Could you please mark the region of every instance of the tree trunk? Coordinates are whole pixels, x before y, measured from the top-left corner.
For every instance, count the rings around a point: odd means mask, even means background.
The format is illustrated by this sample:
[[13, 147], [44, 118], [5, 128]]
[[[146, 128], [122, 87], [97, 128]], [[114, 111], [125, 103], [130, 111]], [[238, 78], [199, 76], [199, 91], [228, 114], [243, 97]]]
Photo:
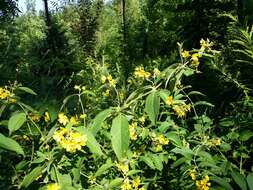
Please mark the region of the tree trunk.
[[237, 13], [239, 22], [240, 22], [243, 26], [245, 18], [244, 11], [243, 0], [237, 0]]
[[123, 67], [124, 77], [124, 81], [128, 79], [127, 78], [129, 74], [130, 64], [129, 66], [129, 61], [127, 61], [127, 36], [126, 19], [126, 1], [124, 0], [121, 1], [122, 5], [122, 25], [123, 41], [123, 62], [122, 60]]

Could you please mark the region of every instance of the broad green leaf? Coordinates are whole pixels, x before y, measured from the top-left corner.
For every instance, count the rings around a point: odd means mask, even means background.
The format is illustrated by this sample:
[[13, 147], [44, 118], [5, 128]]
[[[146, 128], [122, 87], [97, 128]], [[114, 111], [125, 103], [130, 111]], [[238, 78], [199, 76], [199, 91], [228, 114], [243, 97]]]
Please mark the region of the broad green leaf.
[[211, 175], [210, 180], [215, 182], [223, 187], [227, 190], [233, 190], [232, 186], [226, 181], [222, 178], [216, 176], [212, 176]]
[[132, 176], [138, 173], [142, 173], [144, 171], [140, 170], [130, 170], [127, 174], [127, 176]]
[[60, 174], [56, 177], [58, 177], [59, 183], [62, 188], [62, 189], [69, 190], [76, 189], [72, 187], [72, 179], [70, 175], [71, 174]]
[[196, 91], [192, 91], [188, 93], [188, 96], [194, 95], [205, 96], [206, 96], [206, 95], [200, 92]]
[[27, 87], [18, 87], [18, 89], [33, 95], [37, 95], [33, 90]]
[[109, 117], [112, 112], [112, 109], [110, 108], [105, 110], [104, 110], [97, 115], [94, 119], [91, 125], [91, 132], [95, 135], [99, 130], [102, 124], [107, 117]]
[[184, 157], [183, 157], [181, 158], [180, 158], [174, 162], [173, 163], [171, 166], [173, 168], [175, 168], [186, 162], [187, 162], [188, 159]]
[[166, 135], [167, 139], [169, 139], [172, 143], [173, 144], [178, 147], [182, 147], [182, 143], [180, 138], [179, 135], [178, 136], [175, 132], [171, 132]]
[[162, 171], [163, 167], [163, 163], [161, 157], [159, 155], [151, 154], [150, 155], [153, 161], [154, 165], [157, 170]]
[[208, 102], [204, 101], [199, 101], [195, 103], [194, 102], [194, 106], [198, 106], [201, 105], [205, 106], [214, 107], [214, 105]]
[[65, 186], [61, 187], [61, 190], [78, 190], [78, 189], [72, 186], [68, 185], [63, 185]]
[[242, 190], [247, 190], [247, 184], [244, 176], [238, 172], [234, 171], [231, 172], [232, 177], [234, 180], [238, 185], [241, 189]]
[[92, 133], [93, 132], [90, 132], [87, 128], [81, 127], [80, 127], [76, 129], [78, 130], [78, 131], [85, 135], [86, 135], [87, 139], [87, 143], [86, 141], [88, 147], [93, 154], [98, 154], [96, 155], [102, 156], [103, 154], [102, 150], [101, 149], [100, 145], [97, 141]]
[[172, 150], [171, 151], [175, 153], [180, 154], [187, 158], [188, 160], [192, 160], [191, 159], [194, 154], [194, 153], [191, 149], [184, 147], [182, 148], [175, 148]]
[[225, 152], [232, 150], [231, 149], [231, 145], [227, 143], [222, 143], [220, 146], [221, 150]]
[[0, 148], [4, 148], [4, 149], [16, 152], [18, 154], [20, 154], [24, 156], [24, 152], [21, 146], [14, 140], [10, 138], [6, 137], [0, 133]]
[[155, 91], [148, 95], [148, 96], [146, 100], [145, 107], [145, 111], [148, 115], [153, 125], [155, 125], [157, 118], [157, 117], [159, 113], [160, 105], [160, 99], [156, 92]]
[[129, 126], [127, 118], [123, 115], [120, 115], [115, 118], [114, 118], [112, 122], [111, 133], [111, 137], [112, 147], [118, 159], [120, 160], [125, 157], [128, 149], [130, 138], [128, 126]]
[[24, 113], [20, 113], [13, 115], [9, 120], [8, 124], [8, 128], [10, 132], [11, 133], [17, 130], [23, 125], [26, 120], [26, 114]]
[[188, 77], [189, 76], [193, 75], [195, 72], [196, 71], [190, 68], [186, 68], [184, 72], [184, 75]]
[[160, 90], [159, 93], [158, 93], [160, 97], [161, 97], [164, 102], [165, 104], [167, 100], [167, 99], [170, 94], [170, 91], [166, 90]]
[[224, 119], [220, 122], [219, 123], [220, 126], [226, 127], [233, 126], [234, 125], [234, 121], [233, 121], [230, 119], [224, 118], [226, 119]]
[[21, 170], [30, 163], [29, 162], [29, 161], [24, 160], [20, 162], [15, 166], [15, 168], [17, 171]]
[[42, 172], [45, 168], [45, 166], [39, 166], [35, 168], [30, 172], [30, 173], [25, 176], [21, 184], [21, 187], [27, 188], [36, 178], [42, 174]]
[[249, 130], [243, 130], [240, 134], [239, 140], [243, 141], [247, 141], [248, 140], [253, 136], [253, 132]]
[[122, 184], [123, 180], [123, 178], [117, 178], [113, 180], [112, 180], [109, 185], [109, 188], [112, 189], [118, 187]]
[[248, 174], [247, 178], [247, 182], [248, 184], [249, 190], [253, 190], [253, 173], [249, 173], [251, 174]]
[[47, 106], [47, 107], [50, 117], [51, 122], [55, 121], [58, 117], [58, 109], [55, 105], [54, 107], [54, 104], [50, 105]]
[[73, 179], [73, 183], [76, 184], [79, 182], [81, 176], [81, 172], [84, 160], [88, 159], [84, 157], [79, 157], [77, 161], [76, 162], [74, 169], [73, 167], [71, 174], [72, 172]]
[[141, 160], [147, 164], [151, 169], [155, 169], [155, 166], [152, 159], [147, 155], [143, 156], [141, 156], [140, 159]]
[[110, 169], [113, 165], [113, 163], [111, 162], [107, 163], [106, 163], [101, 166], [97, 171], [95, 174], [95, 177], [97, 177], [103, 174]]

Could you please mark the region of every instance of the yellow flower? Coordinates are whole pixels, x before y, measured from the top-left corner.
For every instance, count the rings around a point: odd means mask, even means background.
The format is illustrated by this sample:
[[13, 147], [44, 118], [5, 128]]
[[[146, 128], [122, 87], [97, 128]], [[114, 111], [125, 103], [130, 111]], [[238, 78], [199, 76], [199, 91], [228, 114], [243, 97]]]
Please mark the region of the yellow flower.
[[198, 62], [199, 60], [198, 56], [199, 58], [199, 54], [198, 53], [194, 53], [192, 56], [192, 61], [194, 62]]
[[159, 134], [158, 140], [161, 145], [168, 145], [169, 141], [169, 140], [165, 138], [165, 136], [161, 134], [160, 136]]
[[8, 98], [11, 94], [9, 90], [2, 88], [0, 88], [0, 99], [4, 99]]
[[105, 77], [107, 76], [102, 75], [101, 78], [101, 82], [104, 83], [105, 83], [107, 78]]
[[121, 186], [121, 190], [132, 190], [132, 188], [130, 184], [130, 182], [128, 178], [126, 178]]
[[182, 57], [186, 59], [187, 58], [191, 55], [190, 54], [188, 51], [184, 50], [185, 51], [181, 52]]
[[141, 78], [146, 79], [150, 77], [152, 75], [150, 73], [145, 71], [143, 67], [138, 67], [134, 69], [136, 70], [135, 71], [134, 74], [136, 78]]
[[52, 183], [47, 185], [47, 190], [60, 190], [60, 186], [56, 183]]
[[110, 90], [108, 88], [106, 91], [102, 93], [104, 97], [105, 95], [107, 98], [110, 94]]
[[113, 87], [115, 87], [117, 82], [115, 81], [117, 80], [111, 79], [113, 80], [109, 80], [109, 85]]
[[159, 76], [160, 74], [160, 73], [159, 69], [155, 68], [154, 71], [153, 71], [155, 76]]
[[211, 139], [208, 143], [212, 146], [217, 146], [221, 145], [221, 139], [219, 138], [214, 138], [216, 139]]
[[197, 173], [195, 167], [193, 170], [192, 168], [189, 172], [190, 177], [191, 175], [192, 180], [196, 181], [194, 180], [196, 180], [196, 175]]
[[147, 190], [143, 187], [142, 187], [137, 190]]
[[206, 50], [210, 51], [212, 46], [215, 44], [212, 42], [207, 38], [207, 40], [201, 39], [200, 41], [201, 49], [200, 47], [200, 52], [204, 52], [202, 51]]
[[63, 113], [62, 112], [58, 114], [58, 122], [64, 125], [66, 125], [69, 121], [68, 117]]
[[173, 97], [172, 96], [168, 96], [166, 102], [168, 105], [172, 105], [174, 101], [173, 102]]
[[183, 107], [178, 105], [174, 105], [173, 108], [173, 109], [176, 113], [178, 116], [178, 117], [182, 117], [181, 118], [185, 116], [186, 114], [186, 113], [183, 108]]
[[45, 112], [44, 119], [46, 123], [47, 121], [47, 124], [50, 120], [50, 116], [48, 112]]
[[34, 122], [39, 122], [40, 118], [38, 114], [34, 114], [36, 115], [32, 115], [31, 118]]
[[96, 182], [96, 177], [94, 176], [89, 176], [88, 179], [91, 184], [95, 184]]
[[24, 135], [22, 136], [23, 140], [28, 141], [30, 140], [28, 136], [26, 135]]
[[125, 162], [119, 162], [121, 163], [117, 163], [116, 166], [118, 169], [122, 171], [125, 176], [129, 170], [129, 165]]
[[84, 86], [83, 85], [81, 89], [84, 91], [86, 90], [86, 87]]
[[129, 129], [130, 137], [131, 140], [137, 140], [137, 135], [136, 130], [137, 124], [138, 123], [134, 122], [133, 123], [129, 125]]
[[156, 144], [155, 149], [156, 152], [159, 152], [163, 150], [163, 146], [160, 144]]
[[218, 138], [214, 140], [213, 144], [216, 146], [222, 145], [221, 144], [221, 140], [222, 139]]
[[211, 185], [210, 181], [209, 183], [209, 178], [207, 175], [201, 180], [196, 180], [196, 182], [197, 190], [209, 190], [209, 189]]
[[81, 86], [80, 85], [76, 85], [75, 84], [74, 89], [77, 90], [81, 91]]
[[64, 128], [60, 128], [60, 130], [56, 131], [53, 136], [54, 140], [62, 146], [67, 152], [74, 153], [78, 150], [81, 150], [82, 146], [85, 146], [87, 141], [87, 140], [86, 136], [72, 130], [68, 130]]
[[77, 125], [78, 124], [77, 117], [76, 116], [72, 116], [70, 119], [70, 121], [73, 125]]
[[195, 53], [194, 55], [193, 53], [191, 60], [192, 58], [191, 66], [195, 68], [198, 68], [199, 64], [200, 64], [198, 56], [199, 57], [201, 56], [197, 53]]
[[80, 117], [80, 119], [85, 119], [87, 116], [87, 114], [81, 114]]
[[10, 103], [16, 103], [18, 101], [14, 98], [9, 98], [8, 101]]
[[138, 189], [139, 184], [140, 186], [141, 179], [140, 181], [140, 176], [139, 176], [133, 180], [133, 187], [136, 189]]
[[142, 124], [146, 123], [145, 122], [145, 116], [143, 116], [139, 118], [139, 120], [141, 123]]

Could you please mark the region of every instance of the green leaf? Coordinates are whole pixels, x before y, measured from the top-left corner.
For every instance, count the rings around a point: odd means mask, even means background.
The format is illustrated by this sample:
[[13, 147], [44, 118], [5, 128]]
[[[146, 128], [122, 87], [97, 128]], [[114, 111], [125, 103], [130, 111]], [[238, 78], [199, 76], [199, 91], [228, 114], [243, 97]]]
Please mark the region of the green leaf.
[[170, 91], [166, 90], [160, 90], [159, 93], [158, 93], [160, 97], [161, 97], [164, 102], [165, 104], [167, 100], [167, 99], [170, 94]]
[[230, 118], [226, 118], [224, 119], [220, 122], [219, 123], [220, 126], [227, 127], [235, 125], [234, 124], [234, 120], [233, 122]]
[[221, 150], [225, 152], [232, 150], [231, 149], [231, 145], [227, 143], [222, 143], [220, 146]]
[[97, 115], [94, 119], [91, 125], [91, 132], [95, 135], [99, 130], [102, 124], [107, 117], [110, 117], [108, 116], [112, 113], [112, 109], [110, 108], [105, 110], [104, 110]]
[[130, 170], [127, 174], [127, 176], [132, 176], [138, 173], [142, 173], [144, 171], [140, 170]]
[[127, 118], [123, 115], [120, 115], [115, 118], [114, 118], [112, 122], [111, 133], [111, 137], [112, 147], [118, 159], [120, 160], [125, 157], [126, 154], [128, 149], [130, 138], [128, 126], [129, 126]]
[[[59, 174], [58, 177], [59, 183], [61, 187], [72, 187], [72, 179], [70, 175], [71, 174]], [[68, 189], [70, 188], [63, 188], [67, 190]]]
[[233, 190], [232, 186], [226, 181], [223, 179], [219, 177], [215, 176], [211, 176], [210, 179], [210, 180], [215, 182], [223, 187], [227, 190]]
[[61, 190], [78, 190], [78, 189], [70, 185], [66, 185], [62, 187], [61, 186]]
[[123, 178], [117, 178], [113, 180], [112, 180], [109, 185], [109, 188], [112, 189], [116, 187], [118, 187], [122, 184], [123, 180]]
[[249, 190], [253, 190], [253, 173], [249, 173], [251, 174], [248, 174], [247, 178], [247, 182], [248, 184]]
[[97, 177], [103, 174], [107, 171], [109, 171], [107, 170], [113, 166], [113, 163], [111, 162], [108, 163], [106, 163], [101, 166], [97, 171], [95, 174], [95, 177]]
[[167, 139], [169, 139], [172, 143], [174, 145], [178, 147], [182, 147], [182, 143], [180, 138], [179, 135], [174, 132], [171, 132], [166, 135]]
[[21, 187], [27, 188], [36, 178], [42, 174], [42, 172], [45, 168], [45, 166], [41, 166], [34, 168], [30, 173], [25, 176], [21, 184]]
[[24, 156], [24, 152], [21, 146], [14, 140], [10, 138], [6, 137], [0, 133], [0, 147], [8, 150], [16, 152], [18, 154], [20, 154]]
[[153, 161], [154, 165], [157, 170], [162, 171], [163, 167], [163, 163], [161, 157], [158, 155], [152, 154], [150, 155]]
[[24, 113], [20, 113], [13, 115], [9, 120], [8, 124], [8, 128], [10, 132], [11, 133], [17, 130], [23, 125], [26, 120], [26, 114]]
[[27, 87], [18, 87], [18, 89], [33, 95], [37, 95], [33, 90]]
[[243, 175], [238, 172], [234, 171], [231, 172], [232, 177], [234, 180], [238, 185], [241, 189], [242, 190], [247, 190], [247, 184], [245, 179]]
[[183, 155], [185, 157], [189, 160], [191, 160], [193, 155], [194, 155], [194, 153], [191, 149], [184, 147], [182, 148], [175, 148], [171, 150], [172, 152]]
[[143, 156], [141, 156], [140, 159], [141, 160], [147, 164], [151, 169], [155, 169], [155, 166], [152, 159], [147, 155]]
[[199, 101], [195, 103], [194, 102], [194, 106], [198, 106], [201, 105], [205, 106], [214, 107], [214, 105], [208, 102], [204, 101]]
[[155, 91], [148, 95], [148, 96], [146, 100], [145, 107], [145, 111], [148, 115], [152, 123], [152, 125], [155, 125], [156, 123], [157, 117], [159, 113], [160, 105], [160, 99], [156, 92], [157, 91]]
[[200, 92], [196, 91], [192, 91], [188, 93], [188, 96], [195, 95], [202, 96], [206, 96], [206, 95]]
[[179, 166], [184, 163], [186, 163], [188, 159], [184, 157], [178, 159], [174, 162], [173, 163], [171, 166], [173, 168], [175, 168]]
[[97, 141], [92, 133], [93, 132], [91, 132], [86, 128], [82, 127], [78, 127], [77, 130], [81, 133], [85, 135], [86, 135], [87, 139], [87, 143], [86, 141], [88, 147], [93, 154], [98, 154], [96, 155], [102, 156], [103, 154], [102, 150], [101, 149], [100, 145]]
[[249, 130], [243, 130], [240, 134], [239, 140], [243, 141], [247, 141], [248, 140], [253, 136], [253, 132]]

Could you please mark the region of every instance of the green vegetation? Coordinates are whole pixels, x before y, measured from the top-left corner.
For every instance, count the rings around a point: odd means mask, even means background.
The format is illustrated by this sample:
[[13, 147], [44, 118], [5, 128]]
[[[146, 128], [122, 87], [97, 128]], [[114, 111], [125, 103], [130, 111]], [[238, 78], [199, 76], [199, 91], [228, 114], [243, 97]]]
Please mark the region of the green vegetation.
[[44, 11], [36, 12], [33, 0], [27, 3], [27, 12], [20, 14], [15, 1], [6, 0], [0, 3], [0, 167], [0, 190], [84, 190], [155, 190], [253, 190], [253, 110], [253, 14], [253, 3], [249, 0], [117, 0], [107, 2], [96, 0], [63, 1], [49, 9], [47, 0], [43, 0], [45, 7]]

